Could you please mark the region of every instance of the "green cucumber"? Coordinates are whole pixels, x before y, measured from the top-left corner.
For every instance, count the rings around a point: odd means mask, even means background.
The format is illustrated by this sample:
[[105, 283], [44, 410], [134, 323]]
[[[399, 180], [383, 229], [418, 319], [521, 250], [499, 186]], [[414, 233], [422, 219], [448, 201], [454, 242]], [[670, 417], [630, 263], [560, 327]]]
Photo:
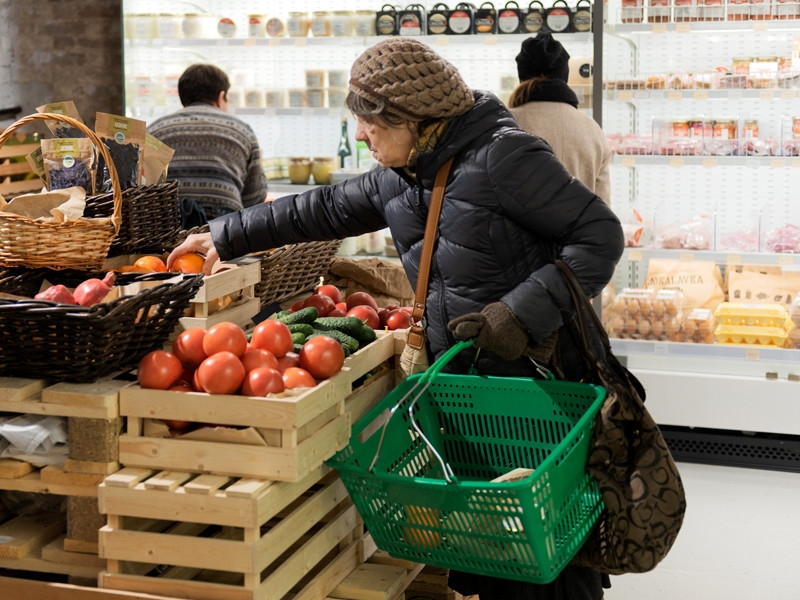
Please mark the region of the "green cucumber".
[[288, 325], [302, 323], [311, 324], [318, 318], [319, 314], [316, 308], [312, 307], [306, 307], [277, 319]]
[[306, 336], [308, 336], [314, 333], [314, 329], [313, 325], [305, 323], [295, 323], [287, 325], [291, 333], [300, 333]]
[[341, 331], [353, 337], [362, 330], [363, 323], [359, 318], [355, 317], [320, 317], [315, 320], [313, 324], [315, 328], [323, 331], [333, 329]]
[[331, 330], [317, 331], [306, 338], [308, 340], [321, 335], [327, 336], [335, 340], [352, 353], [357, 351], [360, 345], [358, 341], [354, 338], [341, 331], [334, 329], [329, 329]]

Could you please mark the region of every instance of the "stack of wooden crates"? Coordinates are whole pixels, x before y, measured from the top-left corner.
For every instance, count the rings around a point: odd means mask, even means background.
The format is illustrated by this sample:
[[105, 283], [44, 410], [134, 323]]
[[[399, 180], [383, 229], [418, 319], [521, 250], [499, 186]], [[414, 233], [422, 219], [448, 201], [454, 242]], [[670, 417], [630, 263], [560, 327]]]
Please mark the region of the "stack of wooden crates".
[[49, 465], [39, 469], [27, 462], [11, 458], [0, 459], [0, 489], [34, 495], [49, 506], [49, 500], [63, 498], [66, 503], [66, 520], [55, 511], [36, 514], [12, 514], [0, 507], [0, 568], [34, 574], [63, 575], [76, 582], [95, 582], [106, 562], [98, 557], [98, 530], [105, 522], [105, 516], [98, 511], [98, 486], [107, 475], [118, 470], [118, 440], [122, 425], [118, 407], [119, 390], [130, 382], [114, 379], [92, 384], [58, 383], [49, 386], [46, 380], [2, 377], [0, 381], [0, 412], [11, 414], [47, 415], [67, 418], [70, 443], [68, 457], [62, 466]]
[[[348, 358], [340, 374], [299, 395], [276, 399], [259, 399], [237, 396], [215, 397], [202, 394], [146, 390], [131, 386], [120, 390], [120, 412], [127, 420], [127, 430], [119, 440], [121, 470], [107, 477], [99, 487], [99, 508], [109, 521], [100, 531], [100, 556], [109, 562], [98, 582], [102, 588], [206, 600], [318, 600], [331, 597], [351, 599], [370, 598], [390, 600], [401, 597], [423, 566], [391, 559], [377, 551], [339, 477], [323, 463], [349, 439], [350, 426], [395, 386], [394, 360], [402, 343], [390, 332]], [[152, 420], [181, 419], [247, 428], [207, 435], [161, 437]]]

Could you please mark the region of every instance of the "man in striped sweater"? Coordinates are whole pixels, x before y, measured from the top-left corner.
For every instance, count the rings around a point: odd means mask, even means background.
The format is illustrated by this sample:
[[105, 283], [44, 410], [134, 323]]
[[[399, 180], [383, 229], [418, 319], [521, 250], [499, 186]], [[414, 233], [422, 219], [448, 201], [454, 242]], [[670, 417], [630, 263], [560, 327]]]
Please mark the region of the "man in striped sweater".
[[185, 70], [178, 81], [178, 90], [183, 109], [158, 119], [148, 127], [148, 132], [175, 151], [168, 170], [168, 178], [180, 181], [179, 195], [181, 200], [182, 226], [188, 228], [228, 213], [263, 202], [267, 193], [267, 182], [261, 164], [261, 153], [255, 133], [248, 124], [227, 112], [227, 98], [230, 82], [225, 72], [211, 64], [194, 64]]

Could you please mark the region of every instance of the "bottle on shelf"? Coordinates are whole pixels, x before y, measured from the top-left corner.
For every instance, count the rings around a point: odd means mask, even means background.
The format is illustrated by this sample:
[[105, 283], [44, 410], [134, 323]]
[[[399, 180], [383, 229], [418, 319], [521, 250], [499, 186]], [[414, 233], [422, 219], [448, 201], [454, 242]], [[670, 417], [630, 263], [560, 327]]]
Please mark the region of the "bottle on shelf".
[[371, 170], [377, 163], [373, 157], [365, 141], [356, 141], [356, 165], [359, 170]]
[[341, 133], [337, 150], [337, 154], [339, 158], [339, 165], [340, 169], [348, 169], [353, 167], [353, 158], [349, 139], [347, 118], [342, 118]]

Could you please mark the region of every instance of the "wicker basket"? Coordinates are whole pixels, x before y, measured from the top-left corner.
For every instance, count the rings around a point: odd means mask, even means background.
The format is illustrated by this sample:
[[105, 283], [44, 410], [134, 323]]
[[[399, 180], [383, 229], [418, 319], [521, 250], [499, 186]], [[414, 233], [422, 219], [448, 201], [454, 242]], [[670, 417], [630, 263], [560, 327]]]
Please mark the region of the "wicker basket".
[[35, 121], [55, 120], [64, 122], [83, 131], [103, 156], [108, 165], [113, 191], [113, 211], [110, 216], [99, 218], [81, 218], [58, 223], [44, 221], [0, 211], [0, 264], [5, 266], [57, 269], [100, 269], [106, 259], [112, 242], [120, 229], [121, 221], [122, 199], [119, 180], [108, 150], [96, 135], [81, 122], [67, 116], [48, 113], [39, 113], [21, 118], [0, 134], [1, 148], [16, 130]]
[[[87, 308], [78, 306], [37, 300], [0, 297], [0, 337], [4, 342], [0, 347], [0, 375], [39, 378], [55, 381], [89, 382], [99, 380], [117, 372], [134, 368], [147, 352], [161, 348], [178, 324], [190, 302], [203, 282], [203, 275], [184, 275], [172, 273], [119, 273], [117, 279], [117, 285], [151, 282], [154, 287]], [[70, 288], [92, 275], [102, 277], [103, 273], [71, 270], [23, 269], [8, 269], [0, 272], [0, 292], [31, 298], [37, 293], [45, 279], [53, 284], [62, 283]]]
[[[108, 256], [116, 256], [124, 254], [156, 252], [173, 247], [180, 228], [180, 209], [178, 195], [179, 181], [171, 181], [166, 183], [128, 188], [122, 192], [122, 220], [119, 232], [112, 242]], [[113, 209], [113, 192], [87, 198], [86, 217], [97, 217], [110, 214]]]
[[319, 241], [290, 244], [267, 251], [253, 254], [261, 258], [261, 280], [255, 287], [255, 295], [261, 299], [262, 308], [273, 302], [282, 302], [306, 291], [313, 290], [319, 282], [320, 278], [326, 274], [341, 244], [341, 239], [332, 241]]

